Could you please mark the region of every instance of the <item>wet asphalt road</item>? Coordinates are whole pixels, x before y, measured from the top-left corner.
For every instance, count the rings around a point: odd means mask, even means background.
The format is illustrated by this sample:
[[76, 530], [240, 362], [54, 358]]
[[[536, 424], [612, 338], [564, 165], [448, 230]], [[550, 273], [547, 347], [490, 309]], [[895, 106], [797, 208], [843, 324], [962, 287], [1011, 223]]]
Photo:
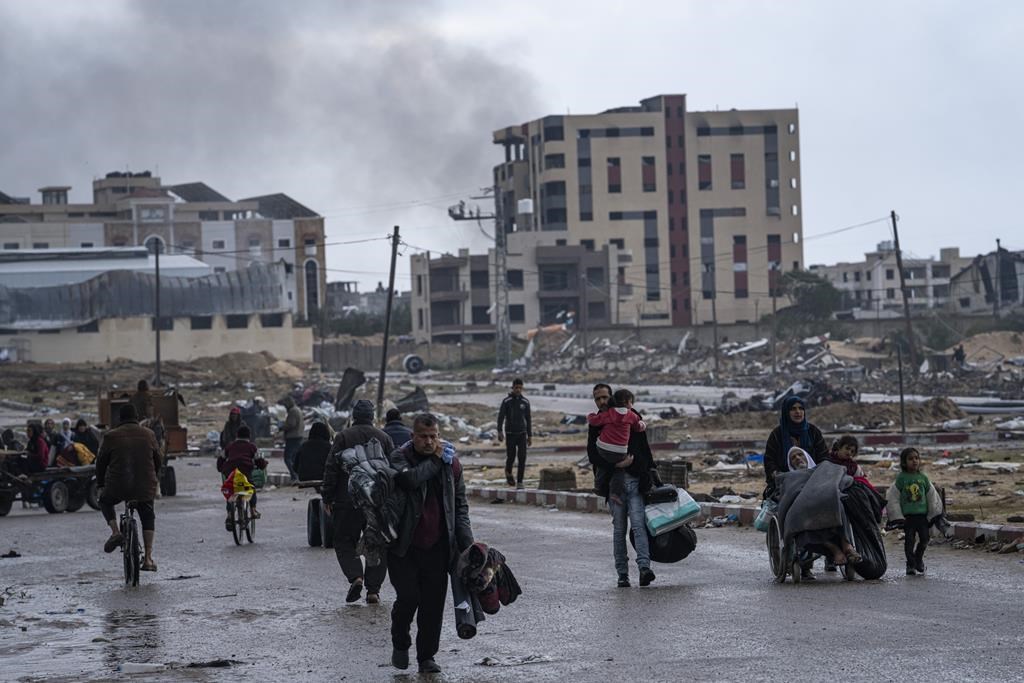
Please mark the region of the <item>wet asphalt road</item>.
[[[700, 530], [697, 552], [677, 565], [654, 565], [659, 577], [651, 587], [631, 589], [616, 589], [610, 551], [611, 518], [530, 507], [482, 504], [471, 507], [476, 537], [504, 550], [526, 593], [482, 624], [475, 640], [460, 641], [448, 610], [439, 659], [448, 681], [730, 680], [1008, 681], [1021, 679], [1024, 567], [1017, 558], [937, 547], [928, 551], [929, 576], [904, 578], [899, 549], [890, 546], [890, 571], [882, 581], [845, 584], [834, 574], [810, 585], [773, 585], [760, 533], [745, 529]], [[119, 557], [100, 551], [107, 532], [98, 513], [88, 509], [59, 516], [17, 508], [0, 522], [0, 553], [13, 547], [24, 557], [0, 560], [0, 584], [7, 602], [0, 610], [0, 680], [338, 680], [361, 681], [419, 679], [389, 668], [389, 610], [394, 591], [385, 583], [382, 606], [344, 605], [345, 586], [332, 551], [305, 545], [306, 492], [282, 488], [260, 495], [261, 520], [255, 544], [236, 547], [223, 526], [223, 508], [212, 460], [178, 461], [179, 496], [158, 501], [157, 574], [144, 574], [139, 588], [127, 589], [121, 583]], [[127, 676], [116, 672], [122, 662], [168, 663], [177, 666], [225, 658], [240, 662], [228, 668], [174, 668], [164, 673]], [[503, 665], [480, 665], [487, 656]], [[513, 665], [533, 656], [537, 663]]]

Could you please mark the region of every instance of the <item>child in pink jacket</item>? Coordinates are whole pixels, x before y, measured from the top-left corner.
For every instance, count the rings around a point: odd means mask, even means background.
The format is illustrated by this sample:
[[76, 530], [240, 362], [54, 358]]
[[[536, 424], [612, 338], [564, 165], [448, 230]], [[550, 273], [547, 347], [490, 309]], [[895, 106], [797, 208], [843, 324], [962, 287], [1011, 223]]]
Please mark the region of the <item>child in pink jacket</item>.
[[612, 406], [603, 412], [591, 413], [587, 418], [589, 425], [602, 428], [596, 443], [600, 455], [608, 464], [613, 466], [625, 459], [628, 454], [628, 445], [631, 432], [645, 431], [646, 424], [632, 408], [634, 397], [632, 393], [625, 389], [620, 389], [612, 396]]

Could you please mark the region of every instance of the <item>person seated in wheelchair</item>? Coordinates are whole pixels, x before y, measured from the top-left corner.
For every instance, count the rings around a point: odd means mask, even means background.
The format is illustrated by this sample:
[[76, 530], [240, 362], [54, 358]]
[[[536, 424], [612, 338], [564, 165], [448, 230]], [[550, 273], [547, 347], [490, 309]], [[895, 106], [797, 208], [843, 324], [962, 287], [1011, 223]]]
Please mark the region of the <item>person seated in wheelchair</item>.
[[[251, 430], [247, 425], [243, 425], [238, 428], [236, 438], [226, 446], [224, 455], [217, 458], [217, 469], [222, 475], [222, 479], [227, 477], [233, 471], [237, 469], [250, 481], [254, 468], [266, 469], [267, 461], [263, 458], [258, 456], [258, 448], [251, 440]], [[229, 531], [233, 525], [232, 504], [229, 500], [226, 504], [227, 514], [225, 525]], [[258, 519], [260, 515], [256, 508], [257, 497], [254, 493], [251, 498], [252, 513], [254, 517]]]
[[836, 565], [841, 566], [849, 562], [857, 565], [862, 559], [851, 542], [850, 526], [841, 499], [841, 492], [853, 485], [852, 477], [846, 476], [845, 469], [830, 462], [825, 463], [831, 470], [817, 477], [815, 472], [819, 467], [804, 449], [794, 446], [788, 452], [786, 458], [787, 471], [778, 473], [776, 494], [779, 504], [777, 514], [782, 523], [786, 541], [795, 543], [798, 553], [803, 556], [801, 575], [803, 579], [814, 579], [809, 570], [815, 556], [824, 555]]

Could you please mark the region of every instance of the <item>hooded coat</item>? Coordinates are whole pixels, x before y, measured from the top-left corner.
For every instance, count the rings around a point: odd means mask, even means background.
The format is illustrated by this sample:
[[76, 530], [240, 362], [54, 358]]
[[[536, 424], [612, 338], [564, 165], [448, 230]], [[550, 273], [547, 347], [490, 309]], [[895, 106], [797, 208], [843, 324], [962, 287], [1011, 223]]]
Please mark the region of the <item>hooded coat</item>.
[[[789, 471], [788, 456], [789, 449], [793, 446], [798, 446], [804, 449], [816, 463], [823, 463], [828, 457], [828, 448], [820, 429], [807, 421], [806, 404], [798, 397], [790, 397], [783, 403], [780, 416], [780, 424], [773, 429], [768, 438], [764, 454], [764, 466], [766, 485], [764, 497], [769, 499], [775, 490], [775, 473]], [[805, 407], [804, 421], [797, 425], [792, 423], [788, 414], [790, 409], [796, 402]]]
[[324, 479], [326, 462], [331, 449], [330, 433], [327, 425], [322, 422], [315, 422], [310, 428], [308, 439], [304, 441], [295, 457], [295, 468], [297, 472], [299, 481], [312, 481]]
[[97, 484], [104, 489], [103, 497], [110, 500], [124, 500], [151, 501], [155, 499], [158, 486], [157, 474], [161, 465], [160, 449], [153, 432], [134, 421], [126, 421], [105, 433], [95, 462]]

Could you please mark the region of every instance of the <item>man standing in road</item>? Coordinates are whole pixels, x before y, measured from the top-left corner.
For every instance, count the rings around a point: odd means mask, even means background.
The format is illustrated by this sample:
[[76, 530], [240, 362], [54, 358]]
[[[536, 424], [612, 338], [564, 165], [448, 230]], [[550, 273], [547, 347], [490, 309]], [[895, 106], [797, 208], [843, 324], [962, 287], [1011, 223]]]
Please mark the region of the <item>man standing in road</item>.
[[[529, 402], [523, 395], [524, 384], [522, 379], [514, 378], [510, 393], [502, 402], [498, 412], [497, 423], [498, 440], [506, 440], [506, 480], [508, 485], [523, 488], [526, 460], [527, 447], [532, 445], [532, 430], [530, 406]], [[518, 465], [515, 479], [513, 479], [512, 466], [518, 459]]]
[[347, 449], [366, 444], [374, 439], [378, 440], [385, 454], [390, 454], [394, 449], [393, 442], [387, 434], [373, 426], [374, 416], [374, 406], [370, 401], [363, 399], [355, 403], [352, 410], [352, 425], [337, 434], [324, 470], [322, 488], [322, 498], [325, 511], [332, 516], [335, 552], [340, 566], [345, 576], [351, 583], [345, 601], [351, 604], [359, 599], [364, 583], [367, 590], [366, 604], [379, 604], [379, 592], [387, 571], [386, 562], [364, 568], [363, 560], [355, 548], [367, 524], [362, 511], [354, 505], [348, 492], [349, 477], [341, 461], [341, 454]]
[[300, 408], [296, 404], [294, 398], [290, 395], [284, 397], [279, 403], [287, 409], [286, 419], [279, 429], [283, 434], [285, 443], [284, 454], [284, 459], [286, 466], [293, 481], [297, 481], [297, 474], [294, 463], [295, 457], [303, 442], [304, 430], [304, 418]]
[[114, 506], [123, 501], [136, 501], [143, 531], [144, 549], [144, 560], [141, 570], [156, 572], [157, 568], [152, 556], [155, 526], [155, 513], [154, 502], [158, 486], [157, 474], [161, 464], [160, 450], [153, 432], [139, 425], [135, 407], [129, 403], [120, 408], [118, 426], [108, 431], [103, 437], [95, 463], [97, 485], [101, 491], [99, 497], [100, 509], [111, 531], [111, 535], [104, 546], [104, 551], [110, 553], [123, 544], [124, 539], [118, 528]]
[[391, 464], [397, 472], [395, 483], [408, 496], [396, 543], [389, 552], [390, 579], [397, 595], [391, 614], [392, 665], [403, 670], [409, 667], [410, 629], [414, 616], [417, 622], [416, 653], [420, 673], [439, 673], [441, 669], [434, 659], [438, 650], [450, 571], [459, 555], [474, 543], [461, 465], [451, 444], [441, 440], [437, 418], [430, 414], [420, 414], [413, 420], [413, 440], [391, 453]]

